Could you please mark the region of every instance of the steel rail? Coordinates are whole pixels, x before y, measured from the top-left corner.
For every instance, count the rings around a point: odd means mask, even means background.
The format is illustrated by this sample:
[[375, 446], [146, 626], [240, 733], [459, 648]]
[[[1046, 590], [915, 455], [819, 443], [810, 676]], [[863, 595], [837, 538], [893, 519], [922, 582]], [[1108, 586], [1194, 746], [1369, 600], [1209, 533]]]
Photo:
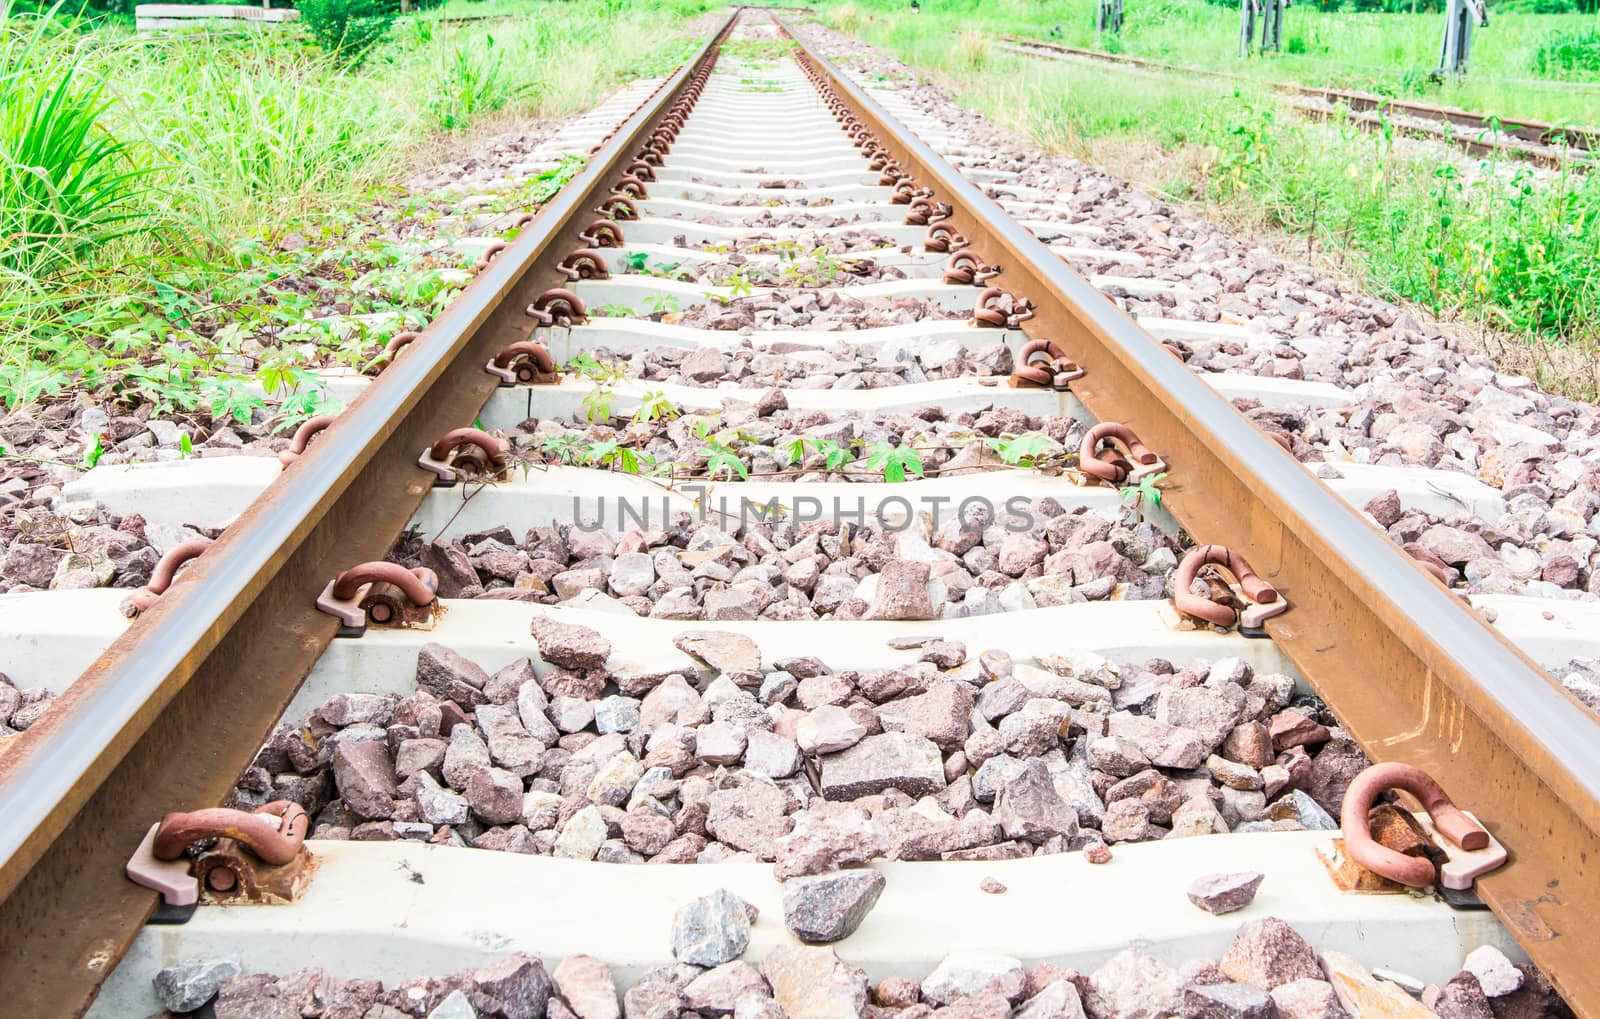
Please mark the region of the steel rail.
[[700, 50], [631, 115], [582, 171], [314, 444], [58, 699], [43, 719], [9, 741], [0, 766], [0, 984], [7, 988], [6, 1014], [38, 1018], [80, 1015], [155, 906], [156, 895], [122, 877], [123, 865], [153, 823], [167, 811], [223, 802], [338, 627], [334, 618], [315, 609], [315, 598], [335, 572], [358, 562], [383, 558], [431, 486], [415, 459], [451, 424], [473, 421], [498, 383], [482, 366], [501, 348], [534, 332], [526, 308], [543, 290], [566, 283], [556, 268], [615, 181], [699, 66], [711, 56], [737, 17], [732, 13]]
[[[1600, 132], [1590, 129], [1561, 126], [1535, 120], [1498, 118], [1487, 114], [1358, 91], [1267, 80], [1234, 73], [1078, 48], [1022, 36], [1000, 35], [1010, 51], [1054, 59], [1053, 55], [1165, 74], [1199, 75], [1220, 80], [1261, 85], [1281, 92], [1345, 105], [1354, 113], [1391, 113], [1436, 122], [1439, 128], [1391, 122], [1398, 131], [1452, 143], [1475, 155], [1503, 153], [1557, 168], [1570, 158], [1574, 166], [1585, 166], [1591, 153], [1600, 147]], [[1529, 144], [1505, 144], [1457, 135], [1445, 125], [1465, 127]], [[1302, 108], [1326, 120], [1334, 111]], [[1383, 122], [1356, 118], [1358, 126], [1377, 126]], [[1570, 152], [1562, 153], [1563, 141]]]
[[1292, 610], [1268, 622], [1269, 633], [1373, 759], [1415, 764], [1433, 775], [1460, 806], [1474, 812], [1512, 853], [1508, 866], [1477, 881], [1478, 893], [1584, 1019], [1600, 1019], [1600, 836], [1600, 727], [1558, 683], [1410, 560], [1383, 532], [1345, 503], [1046, 247], [810, 46], [795, 36], [801, 58], [811, 61], [902, 168], [953, 208], [952, 224], [982, 259], [1005, 270], [994, 282], [1033, 301], [1038, 314], [1022, 327], [1032, 336], [1056, 340], [1087, 372], [1071, 389], [1098, 419], [1123, 421], [1172, 466], [1166, 503], [1190, 535], [1238, 548], [1289, 601]]

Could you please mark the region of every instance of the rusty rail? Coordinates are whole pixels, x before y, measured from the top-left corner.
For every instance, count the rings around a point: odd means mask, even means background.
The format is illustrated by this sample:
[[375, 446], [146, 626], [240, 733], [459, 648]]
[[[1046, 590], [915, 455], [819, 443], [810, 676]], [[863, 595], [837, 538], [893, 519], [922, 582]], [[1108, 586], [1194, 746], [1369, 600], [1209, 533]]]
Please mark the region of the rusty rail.
[[[1500, 118], [1487, 114], [1347, 89], [1327, 88], [1266, 80], [1244, 75], [1074, 47], [1023, 36], [1003, 35], [998, 37], [1012, 51], [1052, 59], [1068, 58], [1165, 74], [1198, 75], [1219, 80], [1262, 85], [1279, 92], [1344, 106], [1356, 115], [1351, 121], [1367, 130], [1382, 127], [1388, 114], [1433, 122], [1437, 127], [1388, 121], [1399, 132], [1450, 143], [1474, 155], [1507, 154], [1549, 167], [1572, 166], [1585, 169], [1592, 153], [1600, 149], [1600, 131], [1524, 119]], [[1333, 115], [1333, 108], [1296, 107], [1304, 113], [1326, 120]], [[1451, 126], [1468, 128], [1483, 133], [1478, 137], [1463, 136], [1451, 130]]]
[[1474, 812], [1513, 855], [1509, 865], [1478, 880], [1478, 892], [1581, 1016], [1600, 1019], [1600, 939], [1593, 918], [1600, 915], [1600, 756], [1592, 751], [1600, 731], [1584, 709], [1534, 662], [1481, 621], [1360, 514], [1346, 504], [1040, 242], [798, 37], [798, 55], [818, 69], [900, 166], [952, 207], [951, 225], [986, 264], [1003, 266], [1005, 287], [1032, 300], [1037, 314], [1021, 328], [1031, 336], [1058, 342], [1088, 373], [1071, 388], [1097, 419], [1123, 421], [1192, 482], [1172, 488], [1166, 501], [1175, 517], [1196, 539], [1238, 548], [1295, 609], [1265, 624], [1270, 634], [1374, 760], [1413, 764], [1434, 775], [1459, 805]]
[[264, 494], [58, 699], [46, 717], [10, 742], [0, 770], [0, 981], [8, 990], [7, 1014], [37, 1018], [80, 1015], [155, 906], [155, 894], [122, 879], [122, 865], [151, 823], [178, 804], [221, 803], [337, 629], [337, 620], [314, 607], [332, 565], [382, 559], [421, 501], [431, 481], [417, 465], [418, 452], [438, 439], [441, 422], [471, 422], [499, 382], [482, 368], [497, 352], [532, 335], [536, 323], [524, 311], [541, 292], [566, 280], [557, 265], [580, 242], [579, 234], [696, 69], [710, 59], [735, 20], [731, 14], [717, 33], [617, 130], [586, 167], [476, 280]]

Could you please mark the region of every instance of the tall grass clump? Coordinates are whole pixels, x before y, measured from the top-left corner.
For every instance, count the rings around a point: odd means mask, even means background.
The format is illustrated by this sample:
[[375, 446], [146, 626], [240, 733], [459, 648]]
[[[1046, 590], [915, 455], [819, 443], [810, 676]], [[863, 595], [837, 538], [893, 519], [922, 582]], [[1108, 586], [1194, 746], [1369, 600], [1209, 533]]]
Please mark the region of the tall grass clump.
[[101, 83], [94, 79], [70, 45], [70, 38], [52, 27], [46, 17], [20, 15], [0, 7], [0, 270], [14, 277], [46, 277], [78, 261], [119, 234], [132, 228], [141, 213], [137, 204], [144, 185], [144, 172], [132, 164], [126, 145], [106, 130], [102, 121], [110, 102]]
[[321, 48], [345, 62], [358, 63], [384, 39], [399, 11], [397, 0], [298, 0], [297, 6], [306, 29]]
[[507, 66], [503, 49], [496, 49], [493, 35], [488, 35], [479, 46], [458, 46], [443, 57], [427, 102], [428, 113], [434, 125], [440, 130], [451, 131], [465, 127], [476, 115], [502, 110], [521, 97], [535, 93], [538, 88], [534, 82], [519, 79]]
[[126, 130], [153, 151], [166, 153], [171, 165], [164, 175], [164, 211], [177, 229], [221, 240], [246, 228], [272, 236], [296, 218], [365, 190], [389, 176], [403, 163], [408, 137], [417, 127], [415, 111], [379, 95], [370, 77], [359, 70], [321, 57], [317, 52], [259, 35], [236, 40], [166, 40], [120, 56], [125, 72], [138, 81], [166, 80], [168, 86], [129, 95], [122, 112], [127, 119]]
[[1538, 74], [1554, 78], [1584, 77], [1600, 74], [1600, 26], [1582, 29], [1551, 32], [1541, 40], [1530, 62], [1532, 70]]

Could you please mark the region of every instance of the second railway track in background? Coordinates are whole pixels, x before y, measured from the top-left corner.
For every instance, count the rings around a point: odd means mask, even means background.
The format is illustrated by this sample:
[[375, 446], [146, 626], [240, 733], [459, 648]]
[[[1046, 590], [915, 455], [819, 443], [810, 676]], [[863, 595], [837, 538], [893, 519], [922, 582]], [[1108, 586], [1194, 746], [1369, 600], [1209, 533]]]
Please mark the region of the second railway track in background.
[[1582, 127], [1565, 127], [1534, 121], [1512, 119], [1360, 91], [1274, 82], [1252, 77], [1067, 46], [1024, 36], [999, 36], [1004, 50], [1032, 56], [1114, 66], [1161, 74], [1196, 75], [1265, 86], [1305, 101], [1294, 103], [1296, 109], [1307, 115], [1329, 119], [1341, 108], [1348, 110], [1351, 121], [1366, 130], [1376, 130], [1387, 125], [1399, 132], [1452, 145], [1477, 156], [1505, 155], [1550, 167], [1570, 166], [1585, 170], [1600, 142], [1600, 134]]
[[[1355, 465], [1323, 482], [1228, 402], [1233, 399], [1338, 407], [1336, 386], [1191, 371], [1166, 343], [1202, 335], [1254, 342], [1247, 327], [1128, 317], [1062, 260], [1094, 246], [1094, 232], [1039, 210], [1048, 198], [989, 170], [953, 166], [972, 157], [902, 99], [847, 76], [803, 41], [771, 66], [719, 51], [731, 32], [777, 38], [768, 22], [744, 13], [651, 93], [624, 96], [591, 124], [631, 108], [575, 179], [508, 244], [487, 245], [477, 281], [375, 377], [331, 377], [354, 402], [289, 462], [250, 457], [93, 470], [63, 496], [163, 525], [226, 526], [130, 624], [118, 590], [0, 596], [0, 672], [58, 695], [34, 723], [0, 746], [0, 963], [14, 1015], [77, 1015], [128, 1016], [155, 1011], [149, 979], [164, 964], [227, 956], [279, 973], [310, 964], [388, 980], [489, 960], [506, 951], [599, 957], [627, 980], [673, 961], [666, 936], [676, 908], [723, 887], [761, 906], [751, 957], [790, 943], [771, 867], [714, 861], [739, 850], [766, 861], [810, 794], [879, 811], [946, 811], [944, 833], [992, 798], [1006, 822], [919, 862], [876, 863], [888, 880], [876, 909], [838, 952], [874, 978], [926, 974], [953, 948], [1092, 966], [1131, 942], [1183, 957], [1227, 946], [1240, 924], [1193, 910], [1180, 890], [1200, 872], [1258, 869], [1272, 910], [1365, 961], [1444, 980], [1479, 942], [1526, 952], [1580, 1015], [1598, 1017], [1600, 786], [1593, 718], [1542, 669], [1583, 625], [1582, 607], [1513, 596], [1465, 599], [1436, 580], [1354, 507], [1391, 488], [1409, 510], [1465, 503], [1493, 514], [1498, 495], [1437, 471]], [[1371, 759], [1424, 768], [1511, 853], [1475, 890], [1503, 925], [1434, 897], [1340, 893], [1319, 862], [1333, 832], [1270, 830], [1261, 773], [1278, 767], [1286, 799], [1329, 737], [1311, 693]], [[894, 500], [1053, 500], [1059, 532], [1104, 525], [1091, 553], [1046, 536], [880, 529], [775, 525], [731, 543], [697, 523], [669, 541], [646, 526], [583, 553], [581, 530], [547, 533], [563, 570], [542, 575], [515, 534], [571, 524], [623, 497], [691, 514], [742, 491], [762, 506], [817, 494], [859, 497], [869, 523]], [[221, 901], [261, 883], [294, 903], [197, 910], [184, 924], [146, 925], [158, 897], [123, 868], [163, 815], [335, 783], [344, 805], [283, 865], [237, 854], [202, 890]], [[504, 458], [536, 460], [595, 413], [594, 383], [559, 373], [530, 340], [565, 364], [641, 353], [684, 374], [677, 383], [610, 377], [603, 417], [638, 415], [649, 442], [704, 440], [711, 462], [739, 439], [688, 420], [717, 410], [755, 433], [774, 412], [803, 435], [797, 470], [764, 480], [651, 479], [603, 468], [542, 463], [484, 485]], [[500, 820], [484, 785], [455, 826], [513, 854], [466, 847], [449, 822], [423, 822], [381, 778], [391, 743], [444, 744], [479, 730], [522, 805]], [[1120, 842], [1103, 868], [1065, 850], [1095, 843], [1088, 745], [1100, 773], [1201, 793], [1223, 827], [1256, 824], [1252, 833]], [[438, 576], [377, 572], [400, 588], [348, 586], [366, 606], [330, 615], [340, 571], [407, 552], [407, 529], [508, 556], [509, 596], [425, 603]], [[1241, 608], [1289, 605], [1249, 638], [1220, 607], [1217, 629], [1182, 622], [1160, 590], [1173, 566], [1207, 542], [1221, 564], [1247, 562], [1276, 592], [1210, 590]], [[962, 472], [899, 485], [862, 483], [824, 462], [852, 434], [893, 464], [914, 433], [965, 414], [978, 439]], [[707, 819], [679, 831], [696, 781], [717, 796], [746, 788], [766, 813], [712, 814], [708, 863], [637, 870], [596, 862], [668, 851], [623, 825], [622, 811], [679, 802], [668, 844], [691, 860], [707, 849]], [[1136, 522], [1117, 516], [1136, 455], [1111, 451], [1100, 482], [1072, 458], [1095, 423], [1120, 422], [1163, 462], [1163, 498]], [[738, 328], [705, 326], [762, 290], [746, 273], [775, 273], [826, 248], [830, 268], [871, 282], [795, 282]], [[1004, 470], [982, 451], [1032, 417], [1058, 443], [1048, 472]], [[687, 363], [706, 352], [775, 369], [786, 384], [694, 386]], [[1267, 740], [1258, 768], [1237, 768], [1182, 740], [1215, 724]], [[796, 613], [836, 591], [824, 618], [781, 618], [736, 582], [749, 569]], [[1018, 766], [984, 781], [1046, 787], [972, 798], [983, 743]], [[867, 309], [853, 329], [808, 330], [794, 318], [846, 299]], [[654, 265], [736, 267], [733, 283], [684, 282], [639, 272]], [[1212, 820], [1180, 798], [1143, 837]], [[806, 374], [853, 357], [852, 386], [809, 385]], [[980, 545], [980, 583], [950, 566]], [[1049, 814], [1079, 777], [1072, 818]], [[821, 717], [854, 734], [817, 744]], [[650, 430], [666, 400], [686, 417]], [[396, 613], [430, 625], [383, 626]], [[1012, 890], [979, 890], [992, 873]]]

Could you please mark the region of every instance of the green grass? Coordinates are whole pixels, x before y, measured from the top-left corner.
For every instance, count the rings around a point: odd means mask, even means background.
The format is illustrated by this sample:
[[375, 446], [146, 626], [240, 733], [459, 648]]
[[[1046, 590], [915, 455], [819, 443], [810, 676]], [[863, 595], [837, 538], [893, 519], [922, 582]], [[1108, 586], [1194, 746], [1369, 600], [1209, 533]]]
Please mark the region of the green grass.
[[[1437, 84], [1428, 75], [1437, 65], [1443, 17], [1440, 13], [1388, 13], [1376, 11], [1325, 11], [1297, 3], [1286, 12], [1283, 52], [1241, 60], [1237, 57], [1238, 3], [1220, 5], [1199, 0], [1134, 0], [1128, 4], [1124, 31], [1101, 47], [1132, 56], [1227, 71], [1269, 80], [1361, 89], [1456, 106], [1484, 113], [1600, 127], [1600, 67], [1586, 64], [1600, 26], [1595, 13], [1539, 14], [1502, 10], [1492, 3], [1490, 27], [1473, 31], [1471, 72], [1464, 78]], [[1062, 33], [1051, 42], [1095, 49], [1095, 0], [926, 0], [919, 21], [913, 21], [899, 0], [857, 0], [853, 3], [825, 5], [839, 17], [902, 35], [920, 34], [927, 45], [963, 31], [1045, 37], [1058, 25]]]
[[[239, 414], [245, 379], [290, 380], [306, 363], [327, 357], [359, 363], [385, 335], [312, 333], [286, 344], [283, 329], [315, 314], [389, 312], [411, 326], [427, 322], [453, 291], [439, 276], [454, 263], [391, 244], [373, 218], [374, 207], [402, 205], [393, 215], [423, 228], [443, 210], [405, 197], [392, 186], [447, 138], [508, 116], [551, 117], [587, 108], [622, 79], [667, 71], [699, 42], [676, 30], [712, 0], [617, 0], [583, 3], [521, 1], [509, 19], [458, 25], [406, 17], [359, 63], [331, 58], [298, 29], [219, 36], [176, 35], [140, 40], [125, 27], [76, 23], [60, 16], [24, 16], [0, 7], [0, 315], [0, 408], [87, 387], [98, 396], [153, 400], [159, 407]], [[503, 199], [508, 203], [541, 201], [555, 181], [547, 178]]]
[[[1038, 60], [1002, 51], [971, 30], [933, 28], [911, 16], [869, 11], [858, 4], [832, 7], [826, 17], [930, 72], [961, 101], [1053, 150], [1105, 163], [1138, 183], [1248, 231], [1268, 232], [1298, 257], [1322, 258], [1383, 293], [1416, 303], [1439, 316], [1472, 322], [1540, 348], [1560, 347], [1582, 365], [1574, 370], [1544, 368], [1543, 383], [1576, 395], [1595, 396], [1600, 348], [1600, 174], [1539, 173], [1517, 162], [1482, 164], [1463, 174], [1456, 157], [1342, 123], [1313, 123], [1292, 115], [1267, 85], [1147, 74], [1106, 67]], [[991, 6], [1001, 15], [1014, 0], [997, 0]]]

